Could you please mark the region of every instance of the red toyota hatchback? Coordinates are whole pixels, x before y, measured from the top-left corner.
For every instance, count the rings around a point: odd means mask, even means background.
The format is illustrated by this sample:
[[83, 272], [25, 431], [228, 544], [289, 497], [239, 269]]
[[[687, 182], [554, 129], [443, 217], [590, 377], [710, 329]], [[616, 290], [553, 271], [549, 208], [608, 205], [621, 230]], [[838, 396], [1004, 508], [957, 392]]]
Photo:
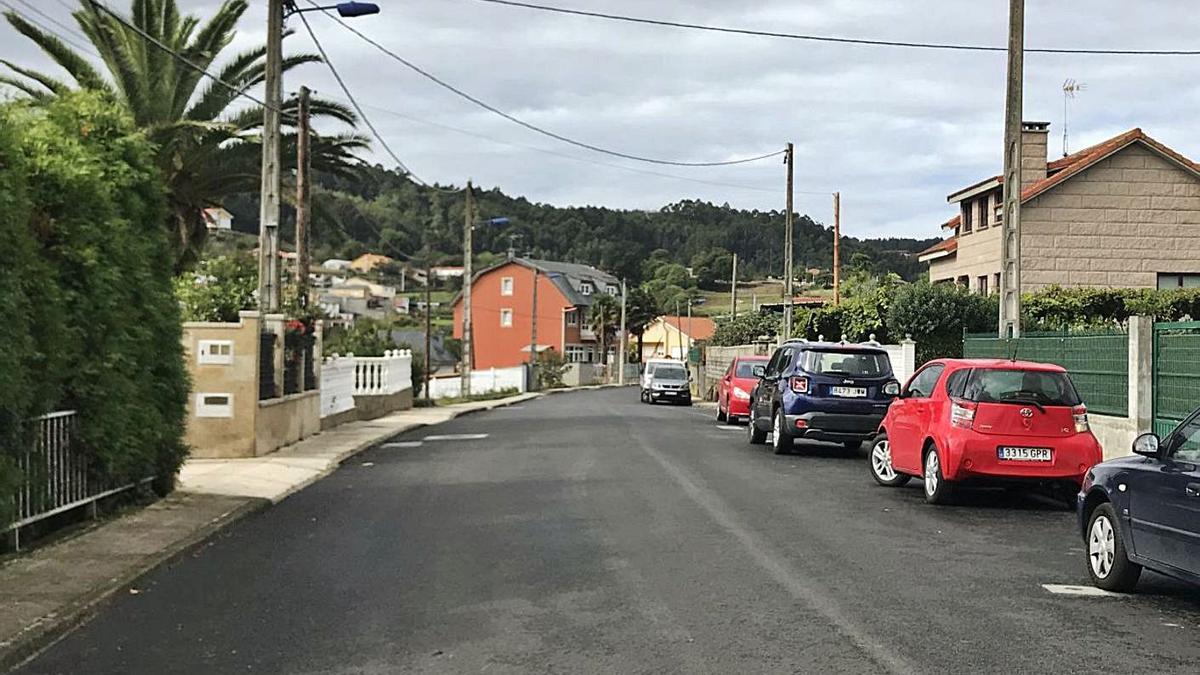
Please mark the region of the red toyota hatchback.
[[1088, 470], [1102, 460], [1102, 449], [1089, 428], [1086, 410], [1067, 372], [1059, 366], [1032, 362], [976, 359], [943, 359], [929, 362], [911, 377], [898, 399], [891, 404], [873, 444], [869, 459], [872, 477], [883, 486], [900, 486], [915, 476], [923, 479], [926, 500], [931, 503], [945, 503], [956, 485], [971, 482], [1020, 483], [1049, 487], [1071, 504]]
[[750, 393], [757, 384], [769, 357], [765, 356], [742, 356], [734, 358], [719, 382], [717, 396], [717, 420], [733, 424], [739, 419], [748, 419], [749, 411]]

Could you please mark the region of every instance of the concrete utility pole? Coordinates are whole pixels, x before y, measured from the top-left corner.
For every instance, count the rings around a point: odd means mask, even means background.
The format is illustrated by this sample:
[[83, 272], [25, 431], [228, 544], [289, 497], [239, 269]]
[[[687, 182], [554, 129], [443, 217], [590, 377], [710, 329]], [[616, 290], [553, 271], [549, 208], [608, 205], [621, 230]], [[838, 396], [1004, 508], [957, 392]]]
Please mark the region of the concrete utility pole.
[[268, 0], [268, 17], [265, 72], [264, 118], [261, 177], [259, 255], [259, 307], [265, 313], [277, 313], [281, 305], [279, 251], [279, 229], [281, 178], [280, 157], [280, 110], [282, 94], [282, 60], [283, 0]]
[[311, 264], [310, 257], [310, 231], [311, 209], [310, 176], [311, 165], [310, 158], [310, 90], [304, 86], [299, 89], [297, 143], [296, 243], [297, 263], [295, 278], [298, 306], [305, 309], [308, 305], [308, 281]]
[[834, 205], [834, 231], [833, 254], [833, 277], [834, 305], [840, 304], [840, 192], [833, 193]]
[[463, 298], [463, 350], [461, 374], [461, 396], [470, 396], [470, 381], [473, 364], [472, 317], [472, 274], [474, 207], [472, 182], [468, 180], [466, 185], [464, 215], [464, 249]]
[[627, 327], [627, 314], [626, 310], [627, 300], [626, 280], [622, 279], [621, 286], [621, 322], [618, 365], [619, 365], [618, 378], [618, 384], [625, 385], [625, 368], [627, 357], [628, 342]]
[[793, 287], [793, 191], [794, 183], [794, 146], [790, 141], [787, 145], [785, 159], [787, 168], [786, 185], [787, 192], [786, 197], [784, 269], [784, 295], [782, 336], [785, 341], [791, 337], [793, 309], [792, 305], [794, 296]]
[[1022, 170], [1021, 146], [1023, 107], [1024, 0], [1010, 0], [1008, 57], [1004, 144], [1004, 183], [1003, 188], [1004, 210], [1001, 244], [1001, 299], [999, 321], [999, 337], [1020, 337], [1020, 301], [1021, 279], [1020, 240], [1020, 203]]
[[540, 270], [535, 267], [533, 273], [531, 311], [531, 333], [530, 354], [529, 371], [530, 383], [529, 388], [531, 391], [537, 388], [536, 370], [538, 353], [537, 348], [538, 298], [538, 286], [540, 274]]
[[737, 269], [738, 257], [736, 253], [733, 253], [733, 259], [731, 281], [731, 319], [736, 319], [737, 313]]
[[424, 318], [425, 328], [424, 341], [425, 345], [424, 356], [424, 391], [426, 402], [432, 401], [430, 389], [432, 364], [431, 355], [431, 296], [432, 274], [431, 267], [432, 253], [427, 240], [424, 247], [425, 279], [424, 297], [425, 301], [425, 314]]

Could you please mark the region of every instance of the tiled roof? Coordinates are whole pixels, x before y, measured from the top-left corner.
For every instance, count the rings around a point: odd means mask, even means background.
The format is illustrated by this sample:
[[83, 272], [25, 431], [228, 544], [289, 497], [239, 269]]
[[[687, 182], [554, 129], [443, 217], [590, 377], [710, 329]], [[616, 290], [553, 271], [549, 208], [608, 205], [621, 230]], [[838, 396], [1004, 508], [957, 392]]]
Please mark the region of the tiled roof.
[[922, 251], [917, 254], [918, 258], [942, 252], [951, 253], [955, 252], [957, 248], [957, 238], [950, 238], [942, 241]]
[[684, 316], [664, 315], [659, 318], [693, 340], [705, 340], [711, 337], [715, 331], [715, 323], [710, 317], [689, 317]]
[[961, 214], [955, 216], [941, 225], [941, 229], [951, 229], [955, 228], [959, 226], [961, 222]]

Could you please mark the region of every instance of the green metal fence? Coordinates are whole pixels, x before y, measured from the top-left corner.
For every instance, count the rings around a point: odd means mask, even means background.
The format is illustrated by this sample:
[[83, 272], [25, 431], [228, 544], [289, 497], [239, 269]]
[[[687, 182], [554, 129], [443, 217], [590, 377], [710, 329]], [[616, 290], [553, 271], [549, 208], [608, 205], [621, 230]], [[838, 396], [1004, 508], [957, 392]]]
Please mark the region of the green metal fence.
[[992, 335], [965, 335], [963, 353], [966, 358], [998, 358], [1023, 360], [1057, 364], [1067, 369], [1090, 412], [1125, 417], [1128, 413], [1128, 334], [1122, 330], [1064, 333], [1028, 333], [1017, 339], [1002, 339]]
[[1154, 417], [1153, 430], [1162, 437], [1168, 433], [1200, 404], [1200, 322], [1161, 322], [1154, 324], [1153, 379], [1153, 403]]

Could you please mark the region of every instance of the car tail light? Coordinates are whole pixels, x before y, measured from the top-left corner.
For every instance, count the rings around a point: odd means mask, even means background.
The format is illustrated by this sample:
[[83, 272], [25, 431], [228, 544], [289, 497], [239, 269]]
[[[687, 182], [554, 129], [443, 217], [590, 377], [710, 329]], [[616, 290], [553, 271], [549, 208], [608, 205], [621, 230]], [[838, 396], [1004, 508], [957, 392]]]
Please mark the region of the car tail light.
[[802, 430], [807, 429], [808, 425], [806, 420], [802, 419], [798, 419], [795, 423], [795, 427]]
[[792, 392], [799, 394], [805, 394], [809, 393], [810, 386], [809, 385], [809, 379], [806, 377], [792, 377], [790, 380], [790, 385]]
[[1081, 405], [1074, 408], [1073, 413], [1074, 424], [1076, 433], [1083, 433], [1089, 431], [1090, 427], [1087, 414], [1086, 407]]
[[882, 392], [884, 395], [891, 396], [898, 396], [900, 392], [900, 384], [896, 381], [893, 380], [888, 382], [883, 385]]
[[968, 429], [972, 428], [976, 410], [976, 404], [965, 400], [953, 400], [950, 413], [950, 419], [952, 426], [959, 428]]

